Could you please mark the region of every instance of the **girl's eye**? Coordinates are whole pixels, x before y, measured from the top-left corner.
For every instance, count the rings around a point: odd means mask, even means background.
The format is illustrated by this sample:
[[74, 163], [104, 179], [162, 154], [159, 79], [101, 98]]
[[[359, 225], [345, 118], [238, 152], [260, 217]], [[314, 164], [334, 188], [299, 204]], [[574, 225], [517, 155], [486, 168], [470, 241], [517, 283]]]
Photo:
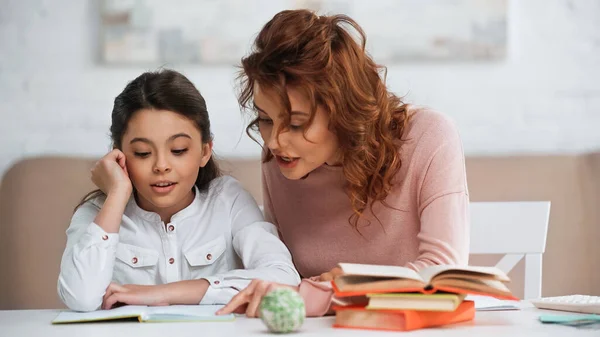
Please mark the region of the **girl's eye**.
[[141, 158], [145, 158], [149, 156], [150, 154], [150, 152], [134, 152], [134, 155], [137, 157]]
[[303, 130], [304, 126], [302, 125], [289, 125], [290, 129], [294, 131], [298, 131]]
[[170, 151], [174, 154], [177, 155], [181, 155], [188, 151], [188, 149], [186, 148], [182, 149], [177, 149]]

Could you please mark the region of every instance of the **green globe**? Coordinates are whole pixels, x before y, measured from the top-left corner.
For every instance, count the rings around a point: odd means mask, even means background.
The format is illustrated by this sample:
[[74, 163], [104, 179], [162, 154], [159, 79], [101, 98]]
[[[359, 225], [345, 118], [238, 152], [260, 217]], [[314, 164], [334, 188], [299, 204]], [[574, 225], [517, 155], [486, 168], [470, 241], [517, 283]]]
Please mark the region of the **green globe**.
[[271, 332], [280, 333], [286, 333], [294, 331], [301, 327], [304, 321], [306, 315], [304, 302], [301, 296], [294, 290], [287, 288], [278, 288], [265, 295], [261, 301], [259, 308], [259, 316]]

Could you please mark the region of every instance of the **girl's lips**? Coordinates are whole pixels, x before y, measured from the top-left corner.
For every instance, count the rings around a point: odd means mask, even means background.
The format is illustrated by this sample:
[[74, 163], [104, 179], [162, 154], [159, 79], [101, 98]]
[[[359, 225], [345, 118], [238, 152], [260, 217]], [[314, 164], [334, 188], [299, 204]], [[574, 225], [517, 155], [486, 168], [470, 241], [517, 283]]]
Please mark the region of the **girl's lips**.
[[177, 183], [171, 183], [168, 185], [164, 186], [160, 186], [156, 184], [151, 185], [153, 191], [158, 194], [167, 194], [173, 190], [176, 187]]

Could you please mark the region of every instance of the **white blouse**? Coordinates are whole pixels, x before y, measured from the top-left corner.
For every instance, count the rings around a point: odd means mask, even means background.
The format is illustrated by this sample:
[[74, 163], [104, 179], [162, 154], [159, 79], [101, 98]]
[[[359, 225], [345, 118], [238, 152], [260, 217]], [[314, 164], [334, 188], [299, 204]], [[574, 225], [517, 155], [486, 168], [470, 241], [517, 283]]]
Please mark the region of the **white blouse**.
[[106, 232], [93, 221], [103, 205], [105, 196], [87, 202], [76, 211], [67, 230], [67, 244], [62, 258], [58, 284], [58, 293], [62, 301], [72, 310], [91, 311], [100, 308], [106, 289], [111, 281], [121, 284], [155, 285], [187, 280], [204, 278], [211, 284], [200, 304], [225, 304], [254, 278], [294, 285], [300, 283], [300, 277], [293, 265], [290, 253], [278, 237], [276, 226], [264, 221], [262, 213], [251, 195], [233, 177], [223, 176], [212, 181], [207, 192], [200, 193], [197, 188], [195, 198], [189, 206], [172, 216], [171, 222], [165, 225], [158, 214], [141, 209], [132, 197], [127, 204], [118, 234]]

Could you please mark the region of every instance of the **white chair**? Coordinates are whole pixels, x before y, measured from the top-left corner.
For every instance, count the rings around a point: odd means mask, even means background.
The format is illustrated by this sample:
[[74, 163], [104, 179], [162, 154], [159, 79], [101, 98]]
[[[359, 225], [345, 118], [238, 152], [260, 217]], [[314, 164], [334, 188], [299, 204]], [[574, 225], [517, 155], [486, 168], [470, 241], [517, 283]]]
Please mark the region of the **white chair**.
[[470, 202], [471, 224], [470, 254], [504, 254], [503, 258], [498, 262], [497, 267], [507, 273], [513, 269], [519, 261], [525, 258], [525, 266], [524, 299], [540, 298], [542, 293], [542, 255], [545, 250], [550, 208], [550, 202], [545, 201], [535, 202]]

